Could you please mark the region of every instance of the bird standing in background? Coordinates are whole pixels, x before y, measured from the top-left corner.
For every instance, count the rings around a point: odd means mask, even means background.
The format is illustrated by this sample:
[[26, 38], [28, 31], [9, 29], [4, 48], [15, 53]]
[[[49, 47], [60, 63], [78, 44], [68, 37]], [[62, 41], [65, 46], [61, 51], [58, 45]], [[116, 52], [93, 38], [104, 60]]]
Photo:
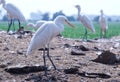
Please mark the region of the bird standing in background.
[[100, 10], [101, 15], [100, 15], [99, 19], [100, 29], [101, 30], [100, 33], [100, 38], [105, 38], [106, 36], [106, 32], [108, 28], [108, 26], [106, 18], [103, 12], [103, 10]]
[[[43, 52], [44, 66], [46, 67], [45, 51], [45, 46], [46, 47], [48, 48], [47, 51], [47, 55], [53, 66], [56, 71], [56, 67], [53, 62], [49, 55], [49, 45], [50, 41], [56, 36], [61, 33], [64, 29], [64, 24], [66, 23], [72, 27], [74, 27], [67, 19], [65, 16], [57, 16], [54, 21], [50, 21], [46, 22], [39, 28], [38, 29], [35, 34], [32, 38], [28, 47], [27, 51], [26, 56], [32, 54], [37, 50], [41, 48], [43, 48], [44, 49]], [[45, 74], [47, 77], [47, 70], [45, 70]]]
[[27, 27], [32, 27], [34, 30], [34, 32], [37, 27], [37, 30], [40, 26], [46, 22], [48, 21], [38, 21], [34, 24], [35, 23], [29, 23], [28, 22]]
[[79, 5], [75, 5], [76, 9], [77, 7], [78, 13], [78, 18], [85, 27], [85, 33], [83, 37], [83, 41], [84, 39], [87, 40], [87, 28], [91, 30], [93, 32], [95, 32], [95, 29], [92, 23], [92, 22], [89, 17], [85, 15], [81, 15], [80, 11], [81, 13], [81, 7]]
[[[8, 3], [6, 4], [5, 0], [0, 0], [0, 4], [3, 4], [3, 8], [6, 10], [8, 15], [10, 19], [10, 23], [8, 24], [8, 28], [7, 33], [8, 33], [10, 29], [12, 24], [14, 25], [14, 19], [17, 19], [19, 24], [19, 29], [21, 26], [20, 20], [21, 21], [26, 22], [25, 18], [19, 9], [14, 5], [10, 3]], [[15, 28], [14, 29], [15, 31]]]

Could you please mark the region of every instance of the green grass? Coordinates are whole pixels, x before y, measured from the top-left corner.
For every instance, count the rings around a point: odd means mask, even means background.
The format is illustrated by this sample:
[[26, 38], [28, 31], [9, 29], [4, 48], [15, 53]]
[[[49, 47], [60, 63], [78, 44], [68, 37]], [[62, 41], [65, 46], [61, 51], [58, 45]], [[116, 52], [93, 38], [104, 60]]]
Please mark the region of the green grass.
[[[85, 30], [83, 25], [81, 23], [77, 22], [75, 23], [74, 23], [76, 27], [77, 28], [70, 28], [70, 27], [66, 25], [65, 28], [65, 29], [62, 33], [63, 36], [69, 38], [82, 38], [84, 34], [84, 30]], [[120, 22], [109, 22], [108, 25], [107, 36], [106, 34], [107, 38], [111, 38], [111, 37], [120, 35]], [[95, 34], [93, 33], [88, 29], [88, 38], [90, 39], [99, 38], [100, 36], [100, 29], [99, 24], [95, 22], [94, 25], [96, 32]]]
[[[84, 31], [84, 26], [79, 22], [73, 22], [73, 24], [74, 24], [76, 28], [72, 28], [67, 25], [65, 25], [65, 28], [63, 32], [62, 33], [63, 36], [67, 38], [73, 38], [78, 39], [83, 37]], [[107, 36], [106, 34], [107, 38], [111, 38], [111, 37], [120, 35], [120, 22], [110, 22], [108, 23], [109, 25], [108, 24]], [[94, 25], [96, 32], [95, 34], [93, 33], [89, 30], [88, 31], [88, 38], [90, 39], [99, 38], [100, 34], [100, 29], [99, 24], [95, 22]], [[0, 22], [0, 30], [7, 30], [8, 26], [8, 23], [6, 22]], [[17, 31], [18, 28], [18, 24], [19, 23], [15, 22], [15, 27]], [[25, 26], [25, 24], [22, 25]], [[13, 29], [12, 27], [11, 29]], [[30, 30], [32, 30], [31, 28]]]

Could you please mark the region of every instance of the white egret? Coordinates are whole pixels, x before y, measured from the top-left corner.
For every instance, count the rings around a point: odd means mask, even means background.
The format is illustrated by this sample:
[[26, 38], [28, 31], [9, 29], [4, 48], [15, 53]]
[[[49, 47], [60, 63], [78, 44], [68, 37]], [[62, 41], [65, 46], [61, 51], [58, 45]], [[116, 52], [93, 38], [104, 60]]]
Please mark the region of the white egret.
[[28, 22], [27, 27], [38, 28], [44, 23], [47, 21], [38, 21], [34, 24], [35, 23], [29, 23]]
[[[27, 50], [26, 56], [32, 54], [37, 50], [41, 48], [43, 48], [44, 49], [43, 52], [44, 66], [46, 67], [45, 53], [45, 47], [47, 47], [48, 48], [47, 51], [47, 55], [52, 64], [55, 70], [56, 68], [56, 67], [53, 62], [49, 55], [49, 45], [50, 41], [56, 36], [61, 33], [64, 29], [64, 24], [66, 23], [72, 27], [74, 27], [67, 19], [65, 16], [57, 16], [54, 21], [50, 21], [46, 22], [39, 28], [38, 29], [35, 34], [32, 38], [30, 42], [29, 46]], [[47, 75], [47, 71], [45, 69], [45, 75]]]
[[10, 29], [12, 24], [14, 24], [14, 21], [12, 20], [17, 19], [19, 24], [19, 29], [21, 26], [20, 20], [21, 21], [25, 22], [26, 21], [25, 18], [19, 9], [14, 5], [10, 3], [8, 3], [6, 4], [5, 0], [0, 0], [0, 4], [2, 4], [4, 9], [6, 10], [8, 15], [10, 19], [10, 23], [9, 23], [7, 32], [9, 32]]
[[37, 29], [43, 24], [48, 21], [38, 21], [34, 24], [35, 23], [29, 23], [28, 22], [27, 27], [30, 27], [34, 29], [35, 32], [35, 29]]
[[100, 29], [101, 30], [100, 34], [100, 38], [106, 37], [106, 32], [108, 28], [107, 20], [103, 12], [103, 10], [100, 10], [101, 15], [100, 15], [99, 19]]
[[83, 39], [86, 39], [87, 41], [87, 29], [86, 28], [90, 29], [92, 32], [95, 32], [95, 29], [92, 23], [92, 22], [89, 17], [85, 15], [81, 15], [80, 11], [81, 13], [81, 9], [80, 5], [75, 5], [76, 9], [77, 7], [78, 13], [78, 18], [80, 21], [85, 27], [85, 33], [83, 37]]

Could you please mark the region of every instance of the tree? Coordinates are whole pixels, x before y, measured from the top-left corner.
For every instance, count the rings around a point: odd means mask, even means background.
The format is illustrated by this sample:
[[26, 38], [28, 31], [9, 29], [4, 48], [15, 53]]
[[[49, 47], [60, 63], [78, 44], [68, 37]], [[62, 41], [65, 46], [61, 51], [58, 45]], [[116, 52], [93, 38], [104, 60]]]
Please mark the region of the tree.
[[109, 16], [107, 20], [110, 22], [112, 21], [112, 20]]
[[46, 13], [41, 16], [43, 16], [42, 20], [44, 20], [48, 21], [50, 19], [49, 14], [50, 13]]
[[71, 21], [75, 21], [75, 18], [72, 16], [67, 16], [68, 20]]
[[5, 14], [2, 19], [2, 21], [8, 21], [8, 16]]
[[59, 15], [67, 16], [61, 11], [63, 10], [60, 10], [60, 11], [53, 14], [52, 20], [53, 20]]
[[101, 16], [95, 16], [93, 20], [93, 21], [98, 22], [99, 21], [99, 17]]

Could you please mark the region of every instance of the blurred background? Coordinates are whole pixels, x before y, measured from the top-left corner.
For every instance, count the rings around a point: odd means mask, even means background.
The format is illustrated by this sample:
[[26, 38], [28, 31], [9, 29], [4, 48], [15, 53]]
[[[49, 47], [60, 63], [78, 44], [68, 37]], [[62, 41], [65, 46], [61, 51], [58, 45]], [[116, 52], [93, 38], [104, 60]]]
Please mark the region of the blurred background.
[[[76, 21], [77, 19], [77, 10], [73, 7], [77, 4], [79, 4], [81, 7], [81, 12], [88, 15], [93, 21], [98, 21], [99, 16], [100, 14], [100, 10], [102, 9], [107, 17], [107, 20], [110, 21], [118, 21], [116, 22], [120, 21], [120, 4], [119, 6], [120, 1], [118, 0], [33, 0], [35, 1], [31, 0], [6, 0], [6, 3], [11, 3], [18, 7], [24, 15], [27, 20], [50, 20], [54, 19], [57, 15], [63, 14], [61, 15], [66, 15], [70, 21]], [[6, 12], [2, 6], [1, 4], [0, 7], [0, 20], [6, 21], [7, 19]]]

